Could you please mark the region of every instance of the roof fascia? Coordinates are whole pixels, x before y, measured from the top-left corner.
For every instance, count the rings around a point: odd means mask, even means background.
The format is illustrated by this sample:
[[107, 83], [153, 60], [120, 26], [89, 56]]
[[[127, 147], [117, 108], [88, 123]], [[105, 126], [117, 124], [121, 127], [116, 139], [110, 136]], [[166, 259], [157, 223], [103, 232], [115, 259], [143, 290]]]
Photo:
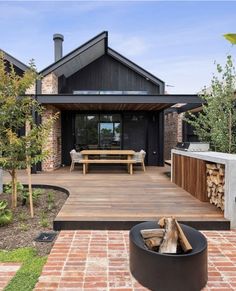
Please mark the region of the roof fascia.
[[182, 106], [178, 108], [177, 109], [178, 114], [193, 110], [202, 106], [202, 104], [199, 104], [189, 103], [187, 104]]
[[201, 105], [203, 101], [198, 95], [178, 95], [180, 94], [172, 95], [105, 95], [75, 95], [77, 94], [71, 95], [70, 94], [64, 95], [46, 95], [40, 94], [42, 95], [37, 95], [37, 99], [40, 103], [47, 104], [66, 104], [77, 103], [86, 104], [91, 103], [112, 104], [116, 104], [120, 103], [129, 104], [133, 103], [140, 104], [149, 104], [166, 103], [170, 104], [185, 103], [192, 103]]

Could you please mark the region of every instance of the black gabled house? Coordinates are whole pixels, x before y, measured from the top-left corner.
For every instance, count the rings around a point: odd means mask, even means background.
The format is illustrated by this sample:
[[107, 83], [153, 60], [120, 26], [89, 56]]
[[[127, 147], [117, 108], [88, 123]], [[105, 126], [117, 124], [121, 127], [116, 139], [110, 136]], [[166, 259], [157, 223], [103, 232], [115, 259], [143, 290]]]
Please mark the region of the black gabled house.
[[45, 117], [60, 111], [60, 117], [55, 124], [47, 145], [51, 152], [50, 158], [41, 165], [43, 170], [52, 170], [60, 166], [70, 164], [70, 150], [74, 148], [78, 150], [85, 149], [132, 149], [137, 151], [143, 149], [147, 152], [146, 164], [154, 166], [164, 166], [164, 110], [177, 103], [202, 103], [197, 95], [165, 95], [165, 83], [161, 80], [126, 58], [108, 46], [108, 32], [103, 32], [64, 56], [62, 52], [63, 35], [54, 34], [54, 40], [55, 62], [40, 72], [42, 79], [37, 82], [36, 89], [30, 92], [46, 107]]

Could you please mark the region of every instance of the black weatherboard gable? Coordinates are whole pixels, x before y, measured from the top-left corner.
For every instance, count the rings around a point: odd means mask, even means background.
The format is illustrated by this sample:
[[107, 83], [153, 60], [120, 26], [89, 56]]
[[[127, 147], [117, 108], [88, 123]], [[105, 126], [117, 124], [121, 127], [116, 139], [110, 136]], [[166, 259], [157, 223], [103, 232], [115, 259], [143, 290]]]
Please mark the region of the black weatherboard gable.
[[162, 92], [160, 93], [164, 93], [164, 86], [165, 82], [153, 75], [144, 69], [128, 59], [119, 53], [109, 47], [107, 52], [108, 54], [109, 55], [122, 63], [138, 73], [139, 74], [146, 78], [146, 80], [149, 80], [158, 85], [162, 87]]

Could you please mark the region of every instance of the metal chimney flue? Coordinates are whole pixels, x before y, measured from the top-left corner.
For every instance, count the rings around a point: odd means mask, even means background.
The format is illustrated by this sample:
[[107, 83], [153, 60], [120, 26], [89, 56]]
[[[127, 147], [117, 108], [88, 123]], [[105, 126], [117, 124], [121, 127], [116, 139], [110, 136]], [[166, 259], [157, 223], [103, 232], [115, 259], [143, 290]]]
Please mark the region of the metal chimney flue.
[[54, 45], [54, 56], [55, 62], [61, 59], [63, 55], [63, 46], [62, 44], [64, 40], [64, 36], [61, 34], [55, 34], [53, 35]]

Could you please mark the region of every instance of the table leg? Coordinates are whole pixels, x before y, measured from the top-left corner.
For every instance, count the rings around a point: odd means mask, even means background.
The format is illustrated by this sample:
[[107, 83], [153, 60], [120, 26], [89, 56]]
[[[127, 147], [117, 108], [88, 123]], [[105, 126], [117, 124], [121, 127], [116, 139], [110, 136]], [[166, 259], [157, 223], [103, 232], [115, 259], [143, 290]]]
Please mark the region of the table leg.
[[[88, 164], [87, 162], [85, 169], [86, 173], [88, 173]], [[85, 160], [88, 160], [88, 155], [86, 155], [84, 156]]]
[[130, 167], [130, 174], [133, 175], [133, 164], [131, 162]]
[[129, 174], [130, 172], [130, 165], [131, 164], [127, 163], [127, 168]]
[[86, 165], [87, 164], [83, 163], [83, 175], [87, 174], [86, 173]]
[[[129, 162], [127, 165], [128, 171], [129, 175], [130, 174], [131, 170]], [[133, 157], [131, 155], [127, 155], [127, 159], [129, 160]]]

